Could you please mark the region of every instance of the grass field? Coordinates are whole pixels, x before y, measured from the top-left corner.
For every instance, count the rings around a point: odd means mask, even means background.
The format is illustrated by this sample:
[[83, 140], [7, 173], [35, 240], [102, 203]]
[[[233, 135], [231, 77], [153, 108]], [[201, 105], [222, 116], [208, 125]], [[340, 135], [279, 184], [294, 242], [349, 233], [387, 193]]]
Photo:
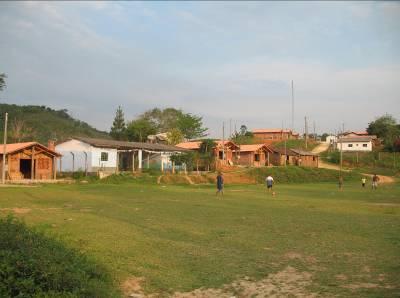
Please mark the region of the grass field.
[[[310, 296], [313, 292], [322, 296], [338, 295], [342, 297], [399, 297], [400, 290], [400, 186], [396, 184], [382, 186], [376, 191], [361, 188], [357, 182], [347, 182], [340, 193], [334, 183], [277, 185], [275, 197], [269, 196], [261, 185], [238, 186], [228, 185], [223, 199], [216, 199], [213, 186], [189, 186], [157, 185], [152, 181], [139, 180], [131, 182], [101, 184], [49, 185], [37, 187], [0, 188], [0, 217], [11, 212], [24, 219], [28, 224], [59, 238], [71, 247], [78, 248], [109, 269], [118, 286], [125, 283], [125, 290], [138, 291], [136, 282], [140, 279], [143, 292], [165, 295], [177, 292], [185, 292], [200, 288], [220, 288], [226, 285], [221, 292], [210, 292], [222, 297], [225, 292], [244, 297], [253, 291], [266, 291], [270, 294], [289, 293]], [[275, 288], [268, 288], [268, 283], [276, 284]]]

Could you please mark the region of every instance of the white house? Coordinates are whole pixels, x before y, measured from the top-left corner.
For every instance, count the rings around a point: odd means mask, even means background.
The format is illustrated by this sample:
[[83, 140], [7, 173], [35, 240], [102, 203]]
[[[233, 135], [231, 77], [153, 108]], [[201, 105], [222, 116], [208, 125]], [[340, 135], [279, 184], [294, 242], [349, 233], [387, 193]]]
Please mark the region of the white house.
[[181, 148], [169, 145], [119, 141], [103, 139], [99, 139], [76, 137], [56, 145], [55, 150], [63, 156], [59, 159], [58, 170], [61, 172], [72, 172], [79, 171], [96, 173], [100, 171], [105, 172], [132, 171], [146, 167], [150, 167], [150, 164], [156, 164], [162, 169], [170, 167], [169, 155], [179, 152], [186, 151]]
[[363, 137], [345, 137], [339, 138], [336, 145], [338, 150], [349, 151], [372, 151], [373, 145], [373, 137], [371, 136], [367, 136]]
[[333, 135], [328, 135], [326, 138], [325, 142], [330, 144], [332, 145], [336, 144], [337, 140], [337, 136]]

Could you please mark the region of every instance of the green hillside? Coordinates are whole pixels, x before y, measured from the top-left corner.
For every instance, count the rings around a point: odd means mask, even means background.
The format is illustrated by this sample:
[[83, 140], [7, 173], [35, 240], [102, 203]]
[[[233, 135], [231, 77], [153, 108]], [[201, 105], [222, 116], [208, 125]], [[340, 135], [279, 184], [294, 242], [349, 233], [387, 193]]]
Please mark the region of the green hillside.
[[33, 140], [45, 144], [50, 139], [61, 141], [73, 136], [97, 137], [102, 138], [109, 138], [108, 133], [95, 129], [85, 122], [73, 118], [68, 114], [67, 110], [54, 110], [45, 106], [23, 106], [7, 104], [0, 104], [0, 143], [3, 139], [4, 121], [4, 115], [7, 111], [9, 116], [8, 127], [8, 143], [15, 142], [31, 141]]

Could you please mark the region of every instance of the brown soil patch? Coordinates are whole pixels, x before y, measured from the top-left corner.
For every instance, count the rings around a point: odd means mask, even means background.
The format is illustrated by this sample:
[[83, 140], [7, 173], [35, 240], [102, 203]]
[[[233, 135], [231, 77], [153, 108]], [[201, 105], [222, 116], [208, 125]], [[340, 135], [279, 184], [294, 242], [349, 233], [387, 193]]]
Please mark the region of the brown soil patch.
[[197, 289], [193, 291], [184, 293], [178, 292], [173, 294], [172, 297], [177, 298], [198, 298], [219, 297], [223, 298], [238, 297], [317, 297], [317, 293], [312, 293], [306, 290], [306, 287], [312, 283], [312, 274], [307, 272], [301, 272], [292, 267], [289, 266], [276, 274], [269, 274], [266, 278], [259, 281], [252, 281], [248, 278], [236, 281], [219, 289]]
[[1, 208], [0, 211], [11, 211], [15, 213], [16, 214], [25, 214], [30, 212], [32, 210], [28, 208]]
[[353, 290], [355, 290], [365, 288], [378, 288], [379, 286], [378, 284], [370, 283], [353, 283], [355, 284], [350, 284], [342, 286], [342, 287], [347, 288]]
[[294, 260], [296, 259], [306, 263], [313, 264], [317, 263], [317, 259], [315, 257], [311, 256], [305, 256], [301, 254], [294, 252], [289, 252], [284, 255], [284, 257], [287, 259]]
[[132, 294], [143, 295], [143, 291], [141, 285], [141, 284], [144, 280], [144, 278], [133, 277], [129, 277], [121, 286], [121, 288], [123, 292], [126, 297], [130, 297]]
[[[176, 292], [169, 297], [176, 298], [206, 298], [217, 297], [221, 298], [242, 297], [253, 297], [257, 298], [266, 297], [319, 297], [316, 293], [309, 292], [306, 287], [312, 284], [312, 274], [308, 272], [302, 272], [288, 265], [284, 270], [273, 274], [269, 274], [266, 278], [258, 281], [254, 281], [247, 277], [225, 285], [220, 288], [202, 288], [187, 292]], [[161, 297], [156, 293], [145, 295], [141, 286], [145, 278], [131, 277], [124, 282], [121, 287], [125, 297], [137, 297], [150, 298]]]

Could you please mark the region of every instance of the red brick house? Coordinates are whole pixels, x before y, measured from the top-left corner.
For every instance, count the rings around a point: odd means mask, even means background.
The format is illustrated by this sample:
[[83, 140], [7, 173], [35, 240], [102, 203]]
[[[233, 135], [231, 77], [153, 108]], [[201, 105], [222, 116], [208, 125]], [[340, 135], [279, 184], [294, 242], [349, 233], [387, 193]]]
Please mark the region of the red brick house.
[[252, 132], [255, 138], [259, 141], [264, 143], [272, 141], [278, 141], [288, 139], [297, 139], [299, 138], [299, 134], [292, 131], [293, 130], [281, 129], [254, 129]]
[[[215, 145], [213, 149], [213, 153], [215, 158], [216, 166], [230, 165], [234, 165], [234, 161], [235, 157], [238, 153], [239, 146], [232, 142], [228, 140], [223, 142], [222, 140], [215, 140]], [[189, 142], [185, 142], [177, 144], [176, 147], [177, 147], [193, 151], [199, 151], [202, 141], [193, 141]]]
[[273, 152], [271, 148], [264, 144], [253, 144], [249, 145], [239, 145], [239, 153], [236, 157], [235, 164], [246, 166], [252, 166], [256, 167], [265, 166], [270, 166], [270, 156]]
[[[56, 159], [62, 155], [54, 151], [54, 143], [50, 144], [50, 148], [36, 142], [28, 142], [24, 143], [6, 144], [6, 180], [21, 180], [25, 179], [38, 180], [56, 179]], [[0, 178], [2, 171], [2, 164], [4, 156], [4, 148], [2, 144], [0, 147]]]
[[285, 165], [285, 160], [287, 165], [292, 165], [308, 167], [318, 167], [319, 160], [319, 156], [310, 152], [299, 149], [292, 149], [276, 148], [272, 148], [273, 152], [271, 156], [271, 163], [276, 166], [281, 166]]

